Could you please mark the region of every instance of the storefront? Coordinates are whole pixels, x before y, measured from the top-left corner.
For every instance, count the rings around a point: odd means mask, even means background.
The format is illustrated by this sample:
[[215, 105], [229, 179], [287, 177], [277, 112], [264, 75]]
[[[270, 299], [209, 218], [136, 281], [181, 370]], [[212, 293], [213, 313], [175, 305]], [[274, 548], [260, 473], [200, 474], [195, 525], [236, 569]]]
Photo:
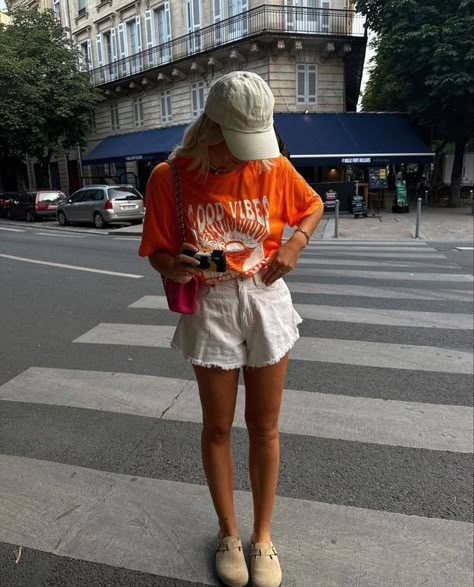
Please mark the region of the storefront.
[[426, 165], [431, 165], [433, 154], [429, 148], [418, 136], [403, 115], [388, 113], [276, 113], [275, 126], [293, 164], [311, 185], [326, 199], [326, 194], [332, 195], [335, 191], [341, 204], [341, 211], [350, 211], [353, 194], [357, 192], [364, 197], [367, 204], [382, 206], [387, 192], [395, 190], [396, 174], [402, 169], [406, 179], [413, 177], [409, 172], [415, 167], [420, 175]]

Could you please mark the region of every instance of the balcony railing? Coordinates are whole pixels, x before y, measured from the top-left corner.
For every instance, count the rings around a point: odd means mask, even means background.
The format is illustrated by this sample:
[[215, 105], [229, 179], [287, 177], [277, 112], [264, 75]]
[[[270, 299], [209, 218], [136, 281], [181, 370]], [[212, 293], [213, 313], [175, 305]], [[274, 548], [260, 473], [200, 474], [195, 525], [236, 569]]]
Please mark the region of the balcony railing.
[[98, 86], [112, 82], [149, 70], [198, 55], [240, 40], [249, 39], [267, 34], [298, 36], [361, 37], [365, 36], [364, 18], [352, 10], [343, 10], [324, 8], [313, 8], [263, 5], [168, 42], [94, 69], [90, 73], [92, 83]]

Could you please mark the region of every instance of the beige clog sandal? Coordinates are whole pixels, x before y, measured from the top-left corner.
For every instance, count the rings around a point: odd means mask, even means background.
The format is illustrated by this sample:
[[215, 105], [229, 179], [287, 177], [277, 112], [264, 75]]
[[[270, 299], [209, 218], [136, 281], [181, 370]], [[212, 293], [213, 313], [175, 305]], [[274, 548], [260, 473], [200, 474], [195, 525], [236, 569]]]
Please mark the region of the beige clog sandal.
[[280, 587], [282, 580], [282, 574], [277, 552], [273, 543], [256, 543], [251, 545], [250, 559], [251, 557], [251, 574], [253, 587]]
[[216, 571], [219, 578], [223, 584], [229, 587], [243, 587], [247, 585], [249, 580], [249, 574], [243, 551], [242, 543], [239, 537], [233, 536], [222, 537], [218, 536], [216, 550]]

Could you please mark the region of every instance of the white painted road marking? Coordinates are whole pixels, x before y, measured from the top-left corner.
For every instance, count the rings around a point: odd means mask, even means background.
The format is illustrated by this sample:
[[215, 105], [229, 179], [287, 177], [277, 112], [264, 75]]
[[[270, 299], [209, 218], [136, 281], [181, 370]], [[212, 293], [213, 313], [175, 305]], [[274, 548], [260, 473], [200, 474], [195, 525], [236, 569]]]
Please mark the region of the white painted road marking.
[[301, 268], [297, 267], [291, 271], [291, 275], [298, 275], [311, 276], [316, 279], [322, 276], [337, 276], [368, 279], [383, 280], [435, 281], [467, 282], [472, 283], [474, 279], [472, 275], [455, 273], [450, 274], [440, 273], [395, 272], [373, 271], [338, 269], [319, 268], [315, 269]]
[[336, 296], [365, 297], [383, 299], [422, 300], [451, 300], [473, 302], [473, 294], [472, 289], [438, 289], [434, 290], [408, 287], [372, 287], [359, 285], [355, 285], [301, 282], [288, 281], [287, 284], [292, 293], [315, 294], [331, 296]]
[[37, 235], [51, 237], [78, 238], [82, 239], [87, 237], [88, 235], [83, 234], [83, 235], [74, 234], [70, 233], [59, 233], [47, 232], [49, 233], [43, 232], [36, 232], [33, 234]]
[[[409, 345], [351, 340], [303, 337], [298, 340], [290, 355], [290, 360], [298, 360], [400, 369], [469, 374], [473, 374], [473, 360], [472, 353], [455, 349], [417, 345]], [[169, 348], [175, 327], [133, 324], [109, 323], [101, 323], [73, 341], [77, 343], [141, 346], [159, 348]]]
[[0, 257], [8, 259], [36, 264], [44, 265], [73, 270], [89, 272], [120, 277], [125, 277], [138, 279], [139, 278], [143, 278], [143, 275], [132, 274], [115, 272], [104, 270], [95, 269], [86, 267], [76, 266], [51, 262], [41, 261], [33, 259], [14, 256], [10, 255], [0, 254]]
[[[338, 395], [285, 389], [279, 423], [281, 432], [291, 434], [358, 442], [467, 453], [473, 453], [472, 408], [466, 407]], [[71, 407], [196, 423], [202, 423], [202, 413], [196, 381], [121, 373], [32, 367], [0, 387], [0, 400]], [[239, 391], [234, 426], [245, 429], [244, 410], [244, 391], [242, 386]]]
[[10, 228], [0, 227], [0, 231], [1, 230], [13, 232], [24, 232], [26, 231], [22, 229], [18, 229]]
[[[474, 326], [473, 322], [474, 318], [473, 314], [460, 314], [378, 309], [374, 308], [369, 308], [330, 306], [310, 304], [295, 304], [296, 311], [304, 318], [316, 320], [356, 323], [373, 324], [388, 326], [436, 328], [463, 330], [471, 330]], [[168, 309], [167, 301], [165, 296], [145, 296], [128, 307], [154, 309]]]
[[[211, 585], [218, 584], [210, 562], [215, 542], [215, 515], [207, 486], [112, 473], [76, 466], [12, 456], [0, 456], [0, 510], [2, 514], [0, 541], [78, 559]], [[417, 587], [440, 584], [471, 587], [473, 558], [472, 527], [470, 523], [366, 509], [277, 496], [272, 530], [282, 540], [276, 544], [285, 563], [285, 584], [301, 587], [315, 587], [315, 568], [319, 585], [362, 585], [366, 587]], [[244, 537], [249, 535], [252, 527], [252, 500], [250, 492], [234, 491], [235, 504]], [[188, 531], [191, 519], [193, 531]], [[207, 556], [202, 555], [207, 545]]]

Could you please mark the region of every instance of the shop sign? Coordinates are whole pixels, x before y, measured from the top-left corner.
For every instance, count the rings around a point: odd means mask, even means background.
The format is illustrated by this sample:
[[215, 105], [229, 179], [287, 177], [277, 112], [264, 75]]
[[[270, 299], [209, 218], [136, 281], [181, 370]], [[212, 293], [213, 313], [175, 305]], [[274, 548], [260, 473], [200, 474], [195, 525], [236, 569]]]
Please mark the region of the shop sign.
[[369, 157], [356, 157], [352, 158], [342, 158], [342, 163], [346, 164], [361, 163], [371, 163], [371, 158]]
[[136, 155], [134, 156], [129, 156], [125, 157], [126, 161], [142, 160], [143, 159], [143, 155]]

